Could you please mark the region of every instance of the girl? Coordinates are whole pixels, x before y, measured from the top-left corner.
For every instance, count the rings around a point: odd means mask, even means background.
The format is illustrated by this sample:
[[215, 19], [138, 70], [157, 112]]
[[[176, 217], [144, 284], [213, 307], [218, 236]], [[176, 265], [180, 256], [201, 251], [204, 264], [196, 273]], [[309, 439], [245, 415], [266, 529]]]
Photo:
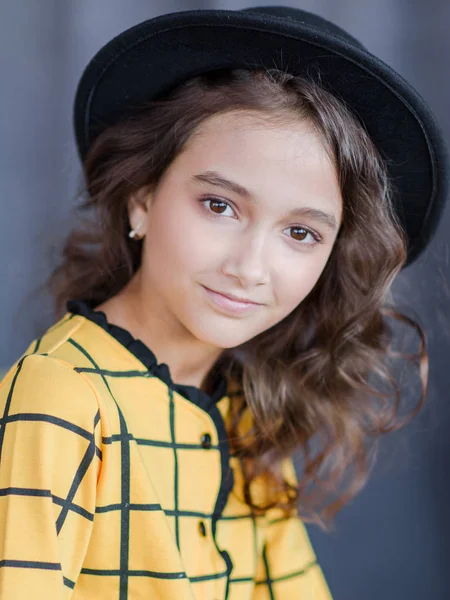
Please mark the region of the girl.
[[[445, 196], [445, 154], [438, 128], [422, 99], [397, 75], [338, 27], [299, 9], [266, 7], [235, 11], [195, 11], [167, 15], [144, 22], [113, 39], [91, 60], [79, 84], [75, 104], [75, 131], [86, 179], [85, 224], [70, 234], [61, 263], [49, 280], [59, 320], [27, 349], [7, 373], [1, 385], [0, 474], [1, 598], [218, 600], [331, 599], [302, 521], [326, 522], [364, 483], [373, 447], [367, 442], [399, 425], [400, 392], [392, 375], [389, 315], [415, 326], [421, 335], [421, 388], [416, 413], [426, 393], [426, 355], [421, 328], [386, 305], [395, 274], [419, 255], [434, 231]], [[295, 451], [299, 459], [297, 479], [291, 458]]]

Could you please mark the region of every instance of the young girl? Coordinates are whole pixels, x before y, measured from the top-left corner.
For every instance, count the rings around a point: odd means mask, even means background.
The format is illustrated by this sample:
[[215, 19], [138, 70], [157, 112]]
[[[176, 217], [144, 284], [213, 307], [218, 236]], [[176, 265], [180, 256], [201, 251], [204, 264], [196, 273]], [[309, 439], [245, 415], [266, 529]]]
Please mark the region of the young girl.
[[[365, 483], [374, 437], [398, 426], [400, 394], [392, 374], [389, 315], [415, 326], [421, 335], [419, 408], [426, 390], [426, 355], [421, 328], [386, 305], [394, 276], [421, 253], [435, 229], [445, 196], [446, 163], [443, 142], [429, 109], [409, 85], [344, 31], [314, 15], [296, 9], [267, 7], [235, 11], [195, 11], [167, 15], [144, 22], [113, 39], [90, 62], [79, 84], [75, 105], [75, 129], [86, 180], [86, 221], [67, 239], [63, 260], [49, 281], [59, 320], [28, 348], [7, 373], [0, 386], [0, 597], [5, 599], [170, 600], [330, 599], [330, 593], [303, 526], [305, 519], [323, 524]], [[298, 453], [297, 477], [291, 458]]]

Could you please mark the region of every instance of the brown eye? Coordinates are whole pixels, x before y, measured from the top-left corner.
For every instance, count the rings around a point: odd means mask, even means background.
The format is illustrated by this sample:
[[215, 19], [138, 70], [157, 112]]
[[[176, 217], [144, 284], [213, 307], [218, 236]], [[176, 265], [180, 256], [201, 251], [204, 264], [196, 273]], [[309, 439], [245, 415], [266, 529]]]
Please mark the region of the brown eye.
[[211, 204], [210, 205], [212, 211], [222, 215], [223, 210], [221, 210], [217, 211], [212, 208], [214, 205], [218, 205], [223, 209], [227, 209], [225, 208], [229, 205], [227, 203], [222, 201], [211, 199], [207, 201]]
[[301, 232], [292, 237], [295, 239], [299, 241], [303, 241], [307, 236], [307, 235], [311, 233], [305, 229], [296, 227], [298, 228], [290, 228], [295, 232]]
[[[301, 242], [306, 242], [299, 245], [303, 246], [307, 246], [312, 247], [317, 243], [321, 243], [321, 238], [317, 234], [310, 230], [302, 227], [297, 227], [294, 226], [287, 228], [291, 231], [297, 232], [293, 235], [289, 236], [296, 241]], [[310, 236], [309, 242], [308, 240], [308, 236]]]
[[[200, 200], [201, 204], [206, 207], [207, 213], [212, 213], [218, 216], [222, 215], [227, 208], [230, 208], [234, 213], [234, 211], [230, 203], [213, 197], [209, 197]], [[216, 208], [211, 208], [214, 206]]]

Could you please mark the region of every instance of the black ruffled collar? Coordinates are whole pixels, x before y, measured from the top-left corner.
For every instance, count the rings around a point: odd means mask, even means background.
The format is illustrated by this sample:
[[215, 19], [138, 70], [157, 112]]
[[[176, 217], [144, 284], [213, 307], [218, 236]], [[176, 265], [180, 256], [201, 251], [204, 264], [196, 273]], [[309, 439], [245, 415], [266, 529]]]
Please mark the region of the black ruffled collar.
[[227, 384], [226, 380], [221, 373], [217, 373], [217, 378], [214, 384], [214, 390], [210, 396], [196, 386], [178, 384], [173, 382], [168, 365], [164, 363], [158, 364], [157, 359], [155, 355], [148, 346], [138, 339], [134, 338], [129, 331], [121, 327], [108, 322], [106, 314], [100, 311], [96, 311], [88, 302], [80, 300], [69, 300], [67, 303], [67, 309], [70, 313], [80, 315], [94, 322], [113, 337], [130, 352], [139, 359], [152, 374], [160, 379], [171, 389], [177, 392], [207, 411], [213, 405], [223, 397], [227, 390]]

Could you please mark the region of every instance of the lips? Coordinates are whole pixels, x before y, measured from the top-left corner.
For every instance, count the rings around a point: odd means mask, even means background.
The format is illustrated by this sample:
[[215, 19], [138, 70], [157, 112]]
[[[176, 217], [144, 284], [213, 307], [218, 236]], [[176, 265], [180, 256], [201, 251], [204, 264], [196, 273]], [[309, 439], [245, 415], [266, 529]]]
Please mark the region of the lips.
[[213, 290], [210, 288], [206, 288], [216, 294], [220, 294], [220, 295], [225, 297], [234, 302], [241, 303], [246, 305], [251, 304], [255, 305], [259, 305], [259, 303], [249, 300], [241, 299], [237, 297], [224, 293]]
[[210, 300], [214, 303], [214, 305], [231, 314], [240, 315], [244, 315], [252, 311], [259, 309], [261, 305], [256, 303], [237, 301], [230, 298], [223, 294], [214, 291], [204, 286], [202, 286]]

